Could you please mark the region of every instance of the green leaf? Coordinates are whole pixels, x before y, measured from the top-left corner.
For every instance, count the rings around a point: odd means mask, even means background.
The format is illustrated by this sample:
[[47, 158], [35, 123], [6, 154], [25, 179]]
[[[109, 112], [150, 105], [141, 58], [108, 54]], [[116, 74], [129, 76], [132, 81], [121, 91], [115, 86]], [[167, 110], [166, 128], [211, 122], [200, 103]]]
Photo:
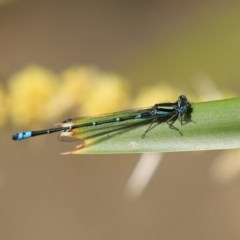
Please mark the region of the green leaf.
[[105, 134], [97, 134], [89, 140], [90, 144], [81, 149], [70, 152], [76, 154], [105, 154], [128, 153], [157, 152], [166, 152], [189, 151], [204, 150], [225, 149], [240, 148], [240, 98], [235, 98], [231, 99], [196, 103], [191, 104], [193, 110], [191, 116], [192, 121], [182, 126], [178, 120], [173, 124], [181, 131], [182, 135], [176, 130], [169, 128], [168, 124], [165, 122], [159, 124], [148, 132], [144, 138], [141, 137], [149, 125], [148, 123], [135, 124], [124, 126], [124, 124], [120, 125], [120, 129], [112, 129], [108, 127]]

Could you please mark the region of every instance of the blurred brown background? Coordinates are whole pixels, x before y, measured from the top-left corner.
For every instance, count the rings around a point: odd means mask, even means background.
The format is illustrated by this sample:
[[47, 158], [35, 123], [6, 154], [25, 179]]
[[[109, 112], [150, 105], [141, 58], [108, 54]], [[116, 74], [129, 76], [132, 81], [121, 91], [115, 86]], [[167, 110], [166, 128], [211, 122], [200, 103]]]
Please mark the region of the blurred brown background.
[[[0, 239], [36, 240], [47, 239], [179, 239], [240, 239], [240, 182], [239, 151], [217, 151], [186, 153], [169, 153], [163, 155], [163, 161], [146, 188], [140, 196], [133, 199], [129, 198], [124, 190], [129, 177], [140, 155], [74, 155], [62, 156], [58, 154], [74, 146], [70, 143], [63, 143], [56, 140], [56, 136], [46, 136], [21, 142], [12, 142], [11, 135], [22, 128], [6, 115], [6, 124], [1, 128], [0, 186]], [[206, 98], [217, 95], [223, 97], [239, 95], [240, 23], [240, 4], [235, 1], [82, 1], [47, 1], [14, 0], [0, 2], [0, 79], [7, 96], [8, 83], [11, 76], [26, 66], [36, 64], [57, 72], [73, 65], [95, 66], [103, 71], [115, 72], [128, 80], [132, 90], [129, 97], [134, 99], [139, 91], [159, 82], [166, 83], [172, 89], [203, 99], [201, 87], [198, 83], [202, 81], [201, 76], [207, 76], [210, 92]]]

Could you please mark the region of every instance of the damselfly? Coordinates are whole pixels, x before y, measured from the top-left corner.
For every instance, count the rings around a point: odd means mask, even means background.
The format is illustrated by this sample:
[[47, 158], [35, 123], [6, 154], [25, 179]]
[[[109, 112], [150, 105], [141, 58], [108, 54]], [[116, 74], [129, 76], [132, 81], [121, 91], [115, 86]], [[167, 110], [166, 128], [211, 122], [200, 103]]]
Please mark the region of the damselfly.
[[[179, 129], [172, 125], [178, 118], [182, 126], [186, 121], [184, 117], [190, 110], [191, 106], [186, 97], [187, 96], [181, 95], [176, 102], [172, 103], [158, 103], [151, 107], [143, 109], [139, 109], [129, 110], [108, 114], [92, 117], [86, 117], [75, 120], [69, 119], [61, 123], [59, 127], [36, 131], [28, 131], [16, 133], [12, 137], [13, 140], [21, 140], [30, 138], [36, 136], [57, 132], [61, 132], [61, 136], [73, 137], [78, 134], [79, 135], [79, 130], [87, 128], [89, 132], [89, 128], [93, 129], [100, 125], [106, 126], [111, 124], [119, 124], [123, 122], [132, 122], [143, 120], [148, 120], [149, 124], [148, 128], [145, 131], [142, 136], [143, 137], [157, 124], [161, 122], [166, 122], [169, 126], [171, 128], [176, 130], [182, 135]], [[81, 135], [76, 138], [84, 139]]]

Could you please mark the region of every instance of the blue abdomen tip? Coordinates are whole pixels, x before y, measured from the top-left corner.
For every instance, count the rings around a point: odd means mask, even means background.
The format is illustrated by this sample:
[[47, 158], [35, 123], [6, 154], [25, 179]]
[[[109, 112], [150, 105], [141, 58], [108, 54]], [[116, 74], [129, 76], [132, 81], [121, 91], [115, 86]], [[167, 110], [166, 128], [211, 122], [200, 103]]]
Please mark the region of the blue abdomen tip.
[[21, 132], [14, 135], [13, 135], [12, 139], [15, 140], [21, 140], [26, 139], [32, 136], [32, 131], [29, 131], [25, 132]]

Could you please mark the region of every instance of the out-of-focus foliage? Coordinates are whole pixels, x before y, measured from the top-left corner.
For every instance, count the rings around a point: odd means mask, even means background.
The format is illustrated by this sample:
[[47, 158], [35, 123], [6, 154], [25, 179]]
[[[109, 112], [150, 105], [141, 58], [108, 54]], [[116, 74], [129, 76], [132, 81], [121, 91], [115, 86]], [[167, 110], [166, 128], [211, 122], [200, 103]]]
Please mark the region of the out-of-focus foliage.
[[0, 7], [5, 4], [10, 2], [14, 0], [0, 0]]
[[206, 8], [202, 9], [202, 13], [193, 17], [191, 21], [179, 22], [178, 30], [171, 31], [171, 22], [169, 28], [170, 33], [165, 35], [159, 31], [159, 36], [154, 38], [152, 43], [139, 51], [128, 64], [131, 75], [131, 79], [144, 82], [147, 78], [149, 82], [154, 82], [158, 79], [162, 79], [166, 82], [170, 82], [177, 87], [188, 84], [199, 74], [203, 73], [208, 75], [221, 86], [222, 90], [230, 85], [235, 85], [239, 80], [239, 65], [240, 49], [239, 45], [240, 39], [240, 33], [239, 29], [240, 21], [240, 11], [239, 2], [235, 1], [228, 4], [209, 4]]

